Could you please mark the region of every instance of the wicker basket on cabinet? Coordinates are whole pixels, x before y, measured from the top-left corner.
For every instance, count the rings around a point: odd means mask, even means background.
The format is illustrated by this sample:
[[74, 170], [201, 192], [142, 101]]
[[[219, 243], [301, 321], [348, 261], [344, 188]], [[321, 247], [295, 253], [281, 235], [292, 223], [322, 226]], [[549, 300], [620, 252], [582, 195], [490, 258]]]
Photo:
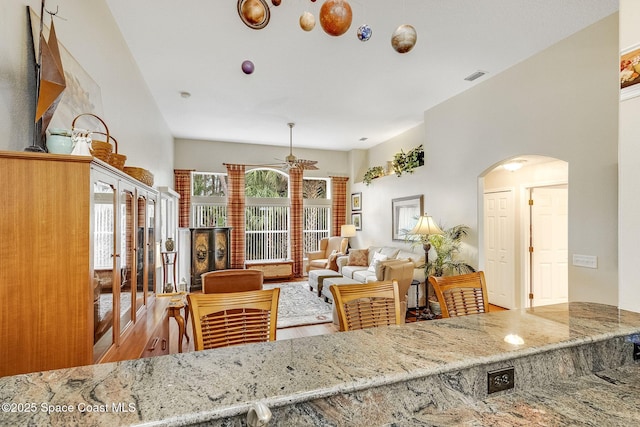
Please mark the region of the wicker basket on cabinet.
[[[96, 131], [90, 131], [91, 134], [98, 134], [106, 136], [106, 141], [92, 140], [90, 149], [93, 156], [111, 165], [120, 170], [123, 170], [127, 156], [118, 153], [118, 144], [116, 139], [110, 134], [109, 129], [105, 122], [98, 116], [92, 113], [82, 113], [74, 118], [72, 125], [72, 129], [75, 129], [76, 121], [83, 116], [90, 116], [96, 118], [103, 126], [106, 132]], [[109, 141], [111, 140], [115, 143], [115, 152], [113, 152], [113, 147]]]
[[128, 167], [124, 167], [124, 172], [141, 182], [151, 187], [154, 182], [154, 178], [153, 174], [149, 171], [143, 168], [135, 167], [130, 167], [126, 166]]

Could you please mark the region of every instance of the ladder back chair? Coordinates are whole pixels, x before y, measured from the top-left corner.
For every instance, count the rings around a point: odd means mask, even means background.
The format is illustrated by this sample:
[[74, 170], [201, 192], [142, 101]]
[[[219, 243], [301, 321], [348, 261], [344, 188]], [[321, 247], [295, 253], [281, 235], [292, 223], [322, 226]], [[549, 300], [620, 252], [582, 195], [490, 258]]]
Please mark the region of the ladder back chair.
[[276, 288], [268, 290], [260, 290], [229, 293], [197, 294], [188, 294], [189, 306], [191, 312], [195, 351], [248, 343], [276, 341], [277, 312], [280, 290]]
[[484, 274], [482, 271], [472, 273], [453, 276], [440, 277], [430, 276], [429, 281], [433, 287], [438, 300], [440, 304], [443, 318], [462, 316], [472, 314], [487, 313], [489, 310], [489, 305], [487, 297], [487, 292]]
[[340, 331], [346, 331], [373, 327], [393, 325], [401, 325], [404, 313], [401, 313], [398, 286], [398, 281], [388, 282], [375, 282], [363, 284], [331, 285], [330, 290], [334, 298], [340, 325]]

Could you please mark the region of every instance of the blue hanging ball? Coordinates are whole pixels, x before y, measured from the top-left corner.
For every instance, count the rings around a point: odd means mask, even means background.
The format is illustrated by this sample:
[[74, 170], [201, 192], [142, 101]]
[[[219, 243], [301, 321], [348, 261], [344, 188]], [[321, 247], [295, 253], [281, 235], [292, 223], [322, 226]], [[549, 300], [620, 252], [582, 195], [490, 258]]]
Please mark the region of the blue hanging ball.
[[364, 24], [359, 27], [357, 31], [357, 35], [359, 40], [364, 42], [369, 40], [371, 38], [372, 34], [372, 30], [370, 26], [366, 24]]

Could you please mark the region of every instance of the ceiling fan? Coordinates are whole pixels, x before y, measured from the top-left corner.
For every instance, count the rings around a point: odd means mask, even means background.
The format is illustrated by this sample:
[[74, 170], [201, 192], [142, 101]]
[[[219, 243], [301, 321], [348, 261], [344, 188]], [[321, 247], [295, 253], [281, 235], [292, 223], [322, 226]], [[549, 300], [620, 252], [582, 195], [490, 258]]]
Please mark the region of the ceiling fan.
[[281, 163], [272, 164], [250, 165], [246, 166], [267, 166], [278, 167], [286, 171], [296, 168], [307, 170], [318, 170], [318, 167], [316, 165], [317, 161], [312, 160], [298, 159], [292, 152], [292, 130], [296, 123], [288, 123], [290, 131], [290, 145], [289, 143], [290, 150], [289, 155], [286, 156], [284, 160], [281, 160]]

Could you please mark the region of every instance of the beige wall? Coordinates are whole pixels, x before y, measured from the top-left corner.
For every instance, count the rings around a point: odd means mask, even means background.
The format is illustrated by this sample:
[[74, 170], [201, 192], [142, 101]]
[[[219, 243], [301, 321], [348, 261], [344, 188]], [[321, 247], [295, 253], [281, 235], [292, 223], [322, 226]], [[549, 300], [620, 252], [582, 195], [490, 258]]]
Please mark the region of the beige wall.
[[[357, 239], [363, 242], [385, 237], [384, 229], [390, 230], [390, 206], [369, 207], [366, 201], [382, 201], [385, 206], [390, 198], [420, 193], [425, 195], [425, 209], [437, 219], [449, 226], [462, 223], [472, 227], [473, 232], [466, 240], [468, 245], [466, 258], [477, 265], [479, 234], [483, 233], [478, 219], [482, 214], [482, 188], [477, 179], [502, 160], [524, 154], [542, 155], [569, 162], [569, 253], [596, 255], [598, 259], [598, 270], [569, 266], [570, 300], [595, 301], [616, 305], [618, 301], [617, 215], [618, 71], [618, 15], [614, 14], [502, 73], [425, 112], [424, 133], [426, 165], [412, 177], [385, 177], [368, 187], [356, 183], [356, 188], [363, 191], [363, 223], [365, 228]], [[397, 138], [370, 152], [393, 152], [402, 138]], [[381, 234], [367, 227], [373, 220], [381, 228]], [[421, 139], [411, 132], [406, 136], [417, 145]]]
[[[180, 169], [193, 169], [203, 172], [226, 172], [226, 168], [222, 163], [256, 164], [277, 163], [283, 159], [289, 154], [289, 147], [252, 144], [245, 144], [215, 141], [209, 141], [175, 138], [175, 168]], [[349, 176], [348, 152], [322, 150], [299, 148], [293, 146], [293, 153], [297, 158], [317, 161], [318, 170], [305, 171], [305, 177]]]
[[[640, 102], [640, 96], [620, 102], [619, 177], [619, 202], [620, 207], [618, 232], [619, 238], [619, 307], [626, 309], [640, 312], [640, 273], [638, 267], [640, 263], [640, 259], [638, 250], [640, 238], [640, 193], [638, 189], [640, 180]], [[636, 0], [620, 0], [620, 46], [622, 50], [640, 43], [640, 3]]]
[[[103, 107], [103, 118], [118, 141], [121, 153], [128, 156], [127, 165], [143, 167], [152, 171], [155, 176], [155, 184], [173, 186], [173, 138], [153, 100], [108, 8], [103, 0], [82, 1], [78, 0], [59, 0], [54, 4], [47, 3], [47, 7], [58, 8], [65, 20], [59, 19], [55, 22], [57, 35], [60, 42], [100, 87]], [[34, 115], [33, 94], [35, 90], [29, 57], [30, 51], [27, 41], [29, 31], [26, 18], [26, 6], [32, 6], [39, 14], [41, 1], [31, 0], [5, 0], [0, 3], [0, 100], [0, 150], [21, 150], [31, 143], [31, 128]]]

